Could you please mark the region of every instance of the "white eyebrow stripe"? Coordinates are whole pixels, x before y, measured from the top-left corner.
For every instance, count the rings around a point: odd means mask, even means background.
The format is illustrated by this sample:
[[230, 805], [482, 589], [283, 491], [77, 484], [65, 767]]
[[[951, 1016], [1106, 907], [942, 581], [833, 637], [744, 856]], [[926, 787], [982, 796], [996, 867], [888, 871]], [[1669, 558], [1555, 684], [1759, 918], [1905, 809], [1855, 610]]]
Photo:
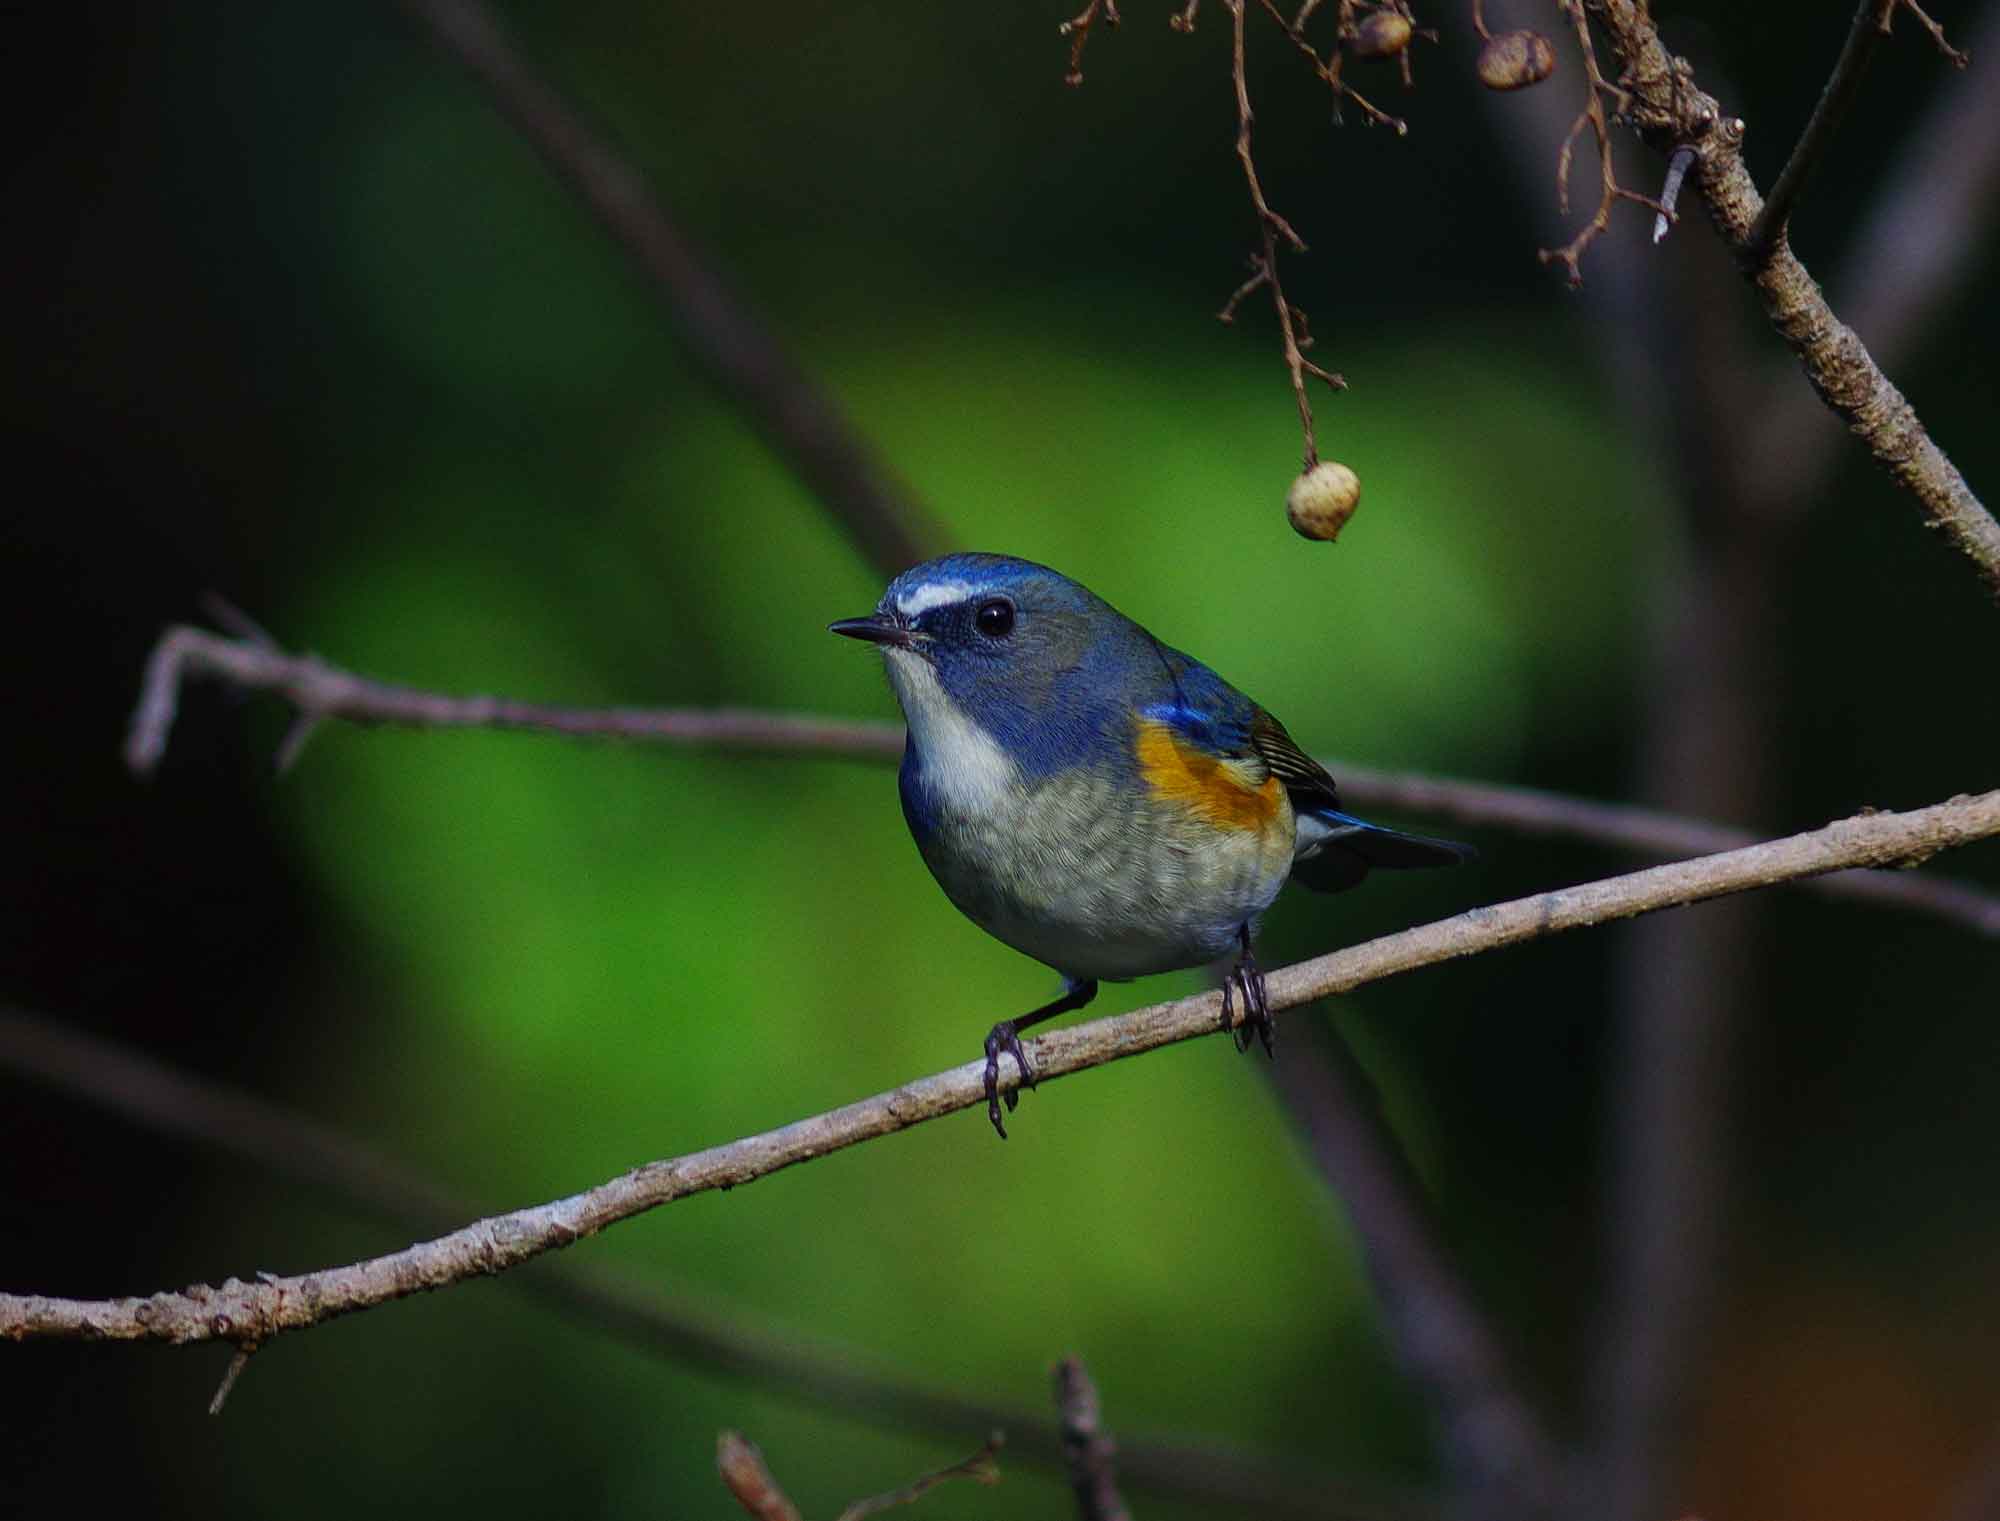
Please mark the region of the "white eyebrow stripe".
[[962, 581], [929, 582], [918, 587], [897, 602], [898, 611], [906, 618], [914, 618], [931, 609], [965, 600], [971, 595], [973, 589], [970, 584]]

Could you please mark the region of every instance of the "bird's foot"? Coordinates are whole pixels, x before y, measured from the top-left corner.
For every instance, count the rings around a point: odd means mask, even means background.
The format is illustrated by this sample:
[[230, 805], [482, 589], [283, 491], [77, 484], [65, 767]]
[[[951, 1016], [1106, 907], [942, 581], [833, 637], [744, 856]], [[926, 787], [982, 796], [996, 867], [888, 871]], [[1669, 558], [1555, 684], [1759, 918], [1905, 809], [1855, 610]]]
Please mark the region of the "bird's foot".
[[1002, 1097], [1010, 1113], [1018, 1103], [1018, 1090], [1008, 1090], [1003, 1096], [999, 1089], [999, 1058], [1004, 1053], [1013, 1056], [1021, 1076], [1021, 1085], [1032, 1088], [1036, 1082], [1036, 1075], [1019, 1035], [1016, 1021], [1002, 1021], [995, 1025], [985, 1040], [984, 1085], [990, 1122], [1001, 1139], [1007, 1139], [1001, 1112]]
[[1014, 1110], [1018, 1100], [1018, 1087], [1034, 1087], [1039, 1079], [1020, 1039], [1020, 1031], [1058, 1016], [1084, 1007], [1096, 996], [1097, 984], [1095, 980], [1066, 977], [1063, 995], [1035, 1011], [996, 1024], [986, 1038], [985, 1051], [984, 1085], [990, 1122], [1001, 1139], [1007, 1139], [1001, 1113], [999, 1085], [999, 1059], [1003, 1052], [1012, 1056], [1021, 1075], [1021, 1084], [1004, 1094], [1007, 1110]]
[[[1250, 950], [1246, 935], [1242, 952], [1237, 962], [1225, 973], [1222, 984], [1223, 1002], [1223, 1028], [1231, 1033], [1239, 1052], [1247, 1052], [1253, 1037], [1261, 1042], [1268, 1057], [1274, 1057], [1274, 1023], [1268, 1001], [1265, 977]], [[1234, 1018], [1233, 993], [1236, 989], [1241, 991], [1244, 1017], [1239, 1025]]]

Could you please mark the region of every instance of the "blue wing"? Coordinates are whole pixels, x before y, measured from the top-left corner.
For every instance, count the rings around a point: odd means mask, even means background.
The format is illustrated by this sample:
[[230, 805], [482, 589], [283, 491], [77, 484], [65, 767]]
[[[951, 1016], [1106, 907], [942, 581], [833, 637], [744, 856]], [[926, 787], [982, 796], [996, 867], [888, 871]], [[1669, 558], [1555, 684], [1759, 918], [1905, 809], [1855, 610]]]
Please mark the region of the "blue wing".
[[1338, 892], [1357, 885], [1373, 869], [1423, 869], [1461, 864], [1477, 856], [1472, 847], [1373, 824], [1342, 811], [1336, 782], [1327, 770], [1298, 746], [1278, 720], [1201, 663], [1163, 645], [1155, 645], [1162, 664], [1163, 688], [1172, 695], [1146, 709], [1147, 716], [1165, 722], [1193, 744], [1233, 759], [1257, 761], [1282, 780], [1297, 816], [1298, 840], [1292, 878], [1315, 891]]
[[1342, 811], [1335, 781], [1322, 765], [1301, 750], [1276, 718], [1258, 708], [1251, 726], [1252, 740], [1272, 770], [1284, 781], [1297, 816], [1298, 837], [1292, 879], [1315, 891], [1338, 892], [1357, 885], [1373, 869], [1423, 869], [1460, 864], [1476, 857], [1471, 846], [1379, 826]]

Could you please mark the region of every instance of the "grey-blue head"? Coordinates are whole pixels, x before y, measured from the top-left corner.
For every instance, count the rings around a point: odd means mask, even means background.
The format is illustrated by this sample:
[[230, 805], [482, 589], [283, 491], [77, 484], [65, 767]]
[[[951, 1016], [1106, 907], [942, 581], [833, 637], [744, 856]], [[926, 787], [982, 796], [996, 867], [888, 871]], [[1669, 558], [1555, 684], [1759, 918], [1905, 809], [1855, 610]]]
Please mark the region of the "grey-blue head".
[[873, 615], [834, 622], [830, 631], [879, 644], [917, 751], [957, 748], [957, 729], [969, 720], [1029, 776], [1082, 759], [1093, 744], [1108, 742], [1117, 697], [1130, 692], [1119, 668], [1150, 657], [1151, 640], [1143, 631], [1084, 587], [1043, 565], [1003, 555], [961, 552], [907, 569], [890, 584]]

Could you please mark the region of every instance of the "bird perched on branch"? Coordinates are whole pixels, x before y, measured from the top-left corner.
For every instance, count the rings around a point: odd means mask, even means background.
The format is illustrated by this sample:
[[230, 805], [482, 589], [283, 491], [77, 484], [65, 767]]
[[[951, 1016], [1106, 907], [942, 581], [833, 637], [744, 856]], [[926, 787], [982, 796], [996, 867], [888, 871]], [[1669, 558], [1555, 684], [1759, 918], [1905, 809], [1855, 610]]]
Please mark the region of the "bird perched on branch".
[[[1356, 886], [1370, 870], [1452, 866], [1473, 855], [1468, 847], [1379, 827], [1341, 812], [1334, 778], [1299, 748], [1276, 719], [1197, 660], [1167, 646], [1079, 584], [1039, 564], [1000, 555], [963, 553], [926, 561], [895, 578], [872, 615], [833, 622], [830, 631], [879, 645], [909, 730], [899, 778], [904, 815], [926, 863], [955, 906], [994, 937], [1058, 971], [1066, 983], [1061, 998], [994, 1026], [985, 1043], [988, 1116], [1003, 1140], [999, 1057], [1012, 1056], [1024, 1086], [1036, 1081], [1020, 1032], [1089, 1003], [1100, 980], [1122, 980], [1237, 957], [1223, 980], [1223, 1022], [1246, 1051], [1253, 1031], [1270, 1051], [1272, 1023], [1262, 976], [1250, 951], [1253, 925], [1289, 878], [1328, 893]], [[1233, 994], [1241, 992], [1243, 1021], [1234, 1019]]]

